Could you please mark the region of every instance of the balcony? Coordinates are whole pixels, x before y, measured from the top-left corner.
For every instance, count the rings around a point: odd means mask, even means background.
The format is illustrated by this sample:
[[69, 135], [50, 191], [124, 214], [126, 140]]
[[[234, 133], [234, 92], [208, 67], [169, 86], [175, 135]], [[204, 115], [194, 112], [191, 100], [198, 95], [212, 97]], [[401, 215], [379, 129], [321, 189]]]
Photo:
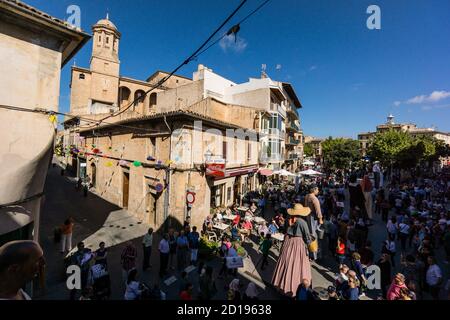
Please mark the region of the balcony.
[[288, 121], [286, 125], [286, 129], [291, 131], [298, 132], [299, 132], [300, 129], [298, 125], [293, 121]]
[[294, 137], [290, 137], [286, 140], [285, 144], [288, 145], [293, 145], [295, 146], [299, 144], [300, 142], [300, 141], [293, 138]]
[[271, 103], [270, 106], [270, 110], [274, 112], [278, 112], [283, 118], [286, 118], [287, 114], [286, 113], [286, 109], [285, 111], [284, 107], [279, 104], [275, 103]]
[[285, 137], [285, 132], [276, 128], [269, 128], [267, 129], [261, 129], [260, 133], [262, 136], [266, 136], [275, 137], [280, 139], [284, 139]]
[[299, 115], [296, 107], [292, 105], [289, 105], [287, 108], [287, 113], [291, 115], [292, 116], [293, 116], [297, 119], [299, 119]]
[[298, 153], [294, 152], [290, 152], [287, 154], [286, 161], [294, 161], [299, 159], [299, 157]]

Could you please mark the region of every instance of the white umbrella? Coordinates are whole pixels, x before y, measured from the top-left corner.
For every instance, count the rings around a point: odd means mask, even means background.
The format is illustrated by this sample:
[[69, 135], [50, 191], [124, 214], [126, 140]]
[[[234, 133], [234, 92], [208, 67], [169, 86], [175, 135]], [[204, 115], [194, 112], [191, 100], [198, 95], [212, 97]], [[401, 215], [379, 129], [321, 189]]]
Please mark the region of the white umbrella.
[[279, 170], [272, 173], [274, 174], [284, 176], [296, 176], [296, 175], [284, 169]]
[[305, 160], [304, 162], [303, 160], [303, 165], [314, 165], [315, 163], [310, 160]]
[[322, 173], [311, 169], [310, 169], [303, 171], [299, 172], [299, 175], [322, 175]]

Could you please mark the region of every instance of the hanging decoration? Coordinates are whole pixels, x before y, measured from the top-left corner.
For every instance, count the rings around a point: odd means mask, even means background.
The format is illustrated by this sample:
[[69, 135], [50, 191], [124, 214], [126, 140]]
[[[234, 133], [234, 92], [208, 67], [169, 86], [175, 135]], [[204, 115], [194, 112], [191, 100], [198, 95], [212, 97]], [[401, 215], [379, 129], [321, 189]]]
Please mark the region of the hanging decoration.
[[94, 154], [98, 154], [101, 153], [99, 149], [97, 148], [95, 148], [92, 150]]
[[119, 163], [119, 165], [123, 166], [127, 166], [128, 164], [128, 162], [124, 160], [120, 160]]
[[173, 162], [172, 160], [167, 160], [165, 163], [166, 166], [170, 166]]
[[57, 119], [56, 115], [52, 114], [49, 116], [49, 118], [50, 122], [54, 124], [56, 123]]
[[113, 165], [114, 164], [110, 161], [106, 162], [105, 166], [106, 164], [106, 167], [112, 167]]
[[133, 164], [135, 167], [138, 167], [142, 165], [142, 163], [138, 161], [134, 161]]
[[162, 192], [164, 188], [163, 184], [159, 183], [158, 182], [155, 186], [156, 193], [157, 192], [159, 193]]
[[153, 158], [155, 157], [149, 156], [147, 158], [148, 161], [154, 161], [157, 159]]

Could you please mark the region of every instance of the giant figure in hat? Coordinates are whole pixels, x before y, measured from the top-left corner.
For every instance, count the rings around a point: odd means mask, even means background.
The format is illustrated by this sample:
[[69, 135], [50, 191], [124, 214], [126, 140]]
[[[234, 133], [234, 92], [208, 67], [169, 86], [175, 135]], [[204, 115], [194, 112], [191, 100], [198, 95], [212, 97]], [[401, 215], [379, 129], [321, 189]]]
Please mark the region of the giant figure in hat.
[[281, 249], [280, 254], [272, 279], [272, 284], [284, 294], [290, 297], [294, 297], [299, 285], [306, 279], [311, 283], [311, 267], [307, 247], [312, 241], [308, 226], [304, 218], [310, 214], [311, 210], [299, 204], [295, 204], [294, 208], [288, 209], [288, 226], [283, 245]]

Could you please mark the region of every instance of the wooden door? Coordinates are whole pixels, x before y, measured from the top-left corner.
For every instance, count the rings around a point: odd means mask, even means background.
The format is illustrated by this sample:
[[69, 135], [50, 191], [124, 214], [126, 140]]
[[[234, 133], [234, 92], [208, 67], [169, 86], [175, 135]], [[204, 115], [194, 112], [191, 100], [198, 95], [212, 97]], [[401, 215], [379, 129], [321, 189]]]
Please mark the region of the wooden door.
[[125, 172], [123, 174], [123, 208], [127, 208], [128, 207], [129, 195], [129, 173]]

